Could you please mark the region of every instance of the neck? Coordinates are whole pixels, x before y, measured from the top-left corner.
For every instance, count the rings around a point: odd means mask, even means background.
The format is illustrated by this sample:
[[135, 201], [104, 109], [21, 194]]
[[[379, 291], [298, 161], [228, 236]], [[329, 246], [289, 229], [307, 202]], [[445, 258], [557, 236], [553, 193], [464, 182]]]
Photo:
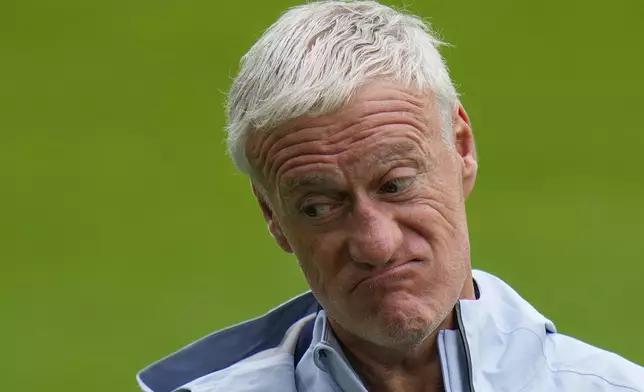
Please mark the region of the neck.
[[[443, 329], [455, 329], [457, 325], [455, 309], [452, 311], [435, 330], [419, 346], [400, 348], [384, 347], [357, 337], [330, 319], [328, 319], [339, 341], [346, 356], [353, 368], [363, 381], [367, 390], [375, 392], [440, 392], [444, 390], [440, 359], [437, 346], [437, 336], [439, 331]], [[462, 291], [461, 299], [475, 299], [473, 283], [470, 279]]]
[[436, 337], [439, 329], [451, 328], [454, 323], [454, 313], [452, 313], [441, 326], [418, 346], [413, 348], [399, 348], [381, 347], [351, 335], [345, 330], [329, 320], [348, 360], [365, 385], [367, 391], [380, 392], [412, 392], [423, 391], [432, 392], [444, 391], [439, 354], [438, 353]]

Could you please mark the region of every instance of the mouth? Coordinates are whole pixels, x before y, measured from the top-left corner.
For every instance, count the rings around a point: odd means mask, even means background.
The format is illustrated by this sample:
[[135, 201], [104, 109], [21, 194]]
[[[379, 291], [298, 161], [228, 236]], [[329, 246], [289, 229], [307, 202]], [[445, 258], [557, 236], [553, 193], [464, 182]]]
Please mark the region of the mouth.
[[374, 288], [379, 286], [383, 286], [393, 282], [397, 282], [409, 279], [413, 279], [417, 272], [415, 271], [422, 261], [415, 259], [404, 263], [381, 269], [359, 280], [354, 287], [354, 290], [361, 286]]

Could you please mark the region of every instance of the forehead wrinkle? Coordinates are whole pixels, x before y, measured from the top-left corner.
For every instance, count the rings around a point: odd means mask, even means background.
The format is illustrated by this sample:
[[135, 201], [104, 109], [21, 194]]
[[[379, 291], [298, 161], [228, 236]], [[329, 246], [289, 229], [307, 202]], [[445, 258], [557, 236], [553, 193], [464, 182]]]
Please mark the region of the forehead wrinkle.
[[425, 112], [422, 108], [405, 103], [401, 106], [399, 101], [395, 101], [395, 105], [390, 104], [393, 101], [381, 101], [386, 102], [385, 106], [373, 107], [374, 101], [370, 101], [368, 106], [366, 102], [359, 107], [354, 108], [354, 120], [343, 125], [338, 132], [333, 133], [328, 137], [328, 141], [332, 144], [342, 142], [345, 138], [350, 143], [354, 143], [368, 136], [378, 128], [384, 126], [393, 126], [397, 125], [410, 126], [429, 136], [431, 129], [430, 122]]
[[262, 167], [264, 175], [268, 177], [274, 174], [275, 168], [284, 162], [278, 162], [287, 160], [289, 150], [303, 143], [310, 143], [310, 149], [322, 155], [337, 153], [351, 145], [369, 137], [376, 129], [384, 125], [391, 126], [401, 125], [415, 128], [427, 137], [430, 123], [428, 116], [432, 110], [431, 100], [427, 94], [412, 94], [394, 89], [387, 89], [384, 93], [374, 94], [362, 94], [362, 100], [357, 100], [348, 105], [344, 109], [330, 115], [314, 117], [302, 117], [295, 119], [271, 132], [265, 132], [252, 150], [252, 154]]
[[383, 148], [379, 149], [371, 156], [379, 162], [388, 163], [392, 161], [399, 160], [404, 158], [408, 158], [416, 152], [420, 152], [418, 146], [411, 142], [406, 141], [401, 143], [387, 143]]
[[421, 138], [407, 136], [395, 136], [379, 143], [369, 154], [356, 157], [346, 164], [353, 165], [357, 165], [364, 163], [368, 171], [377, 166], [392, 166], [395, 162], [412, 161], [419, 168], [428, 168], [430, 155], [425, 147], [421, 143]]
[[280, 132], [273, 132], [277, 140], [273, 143], [269, 143], [267, 148], [262, 149], [261, 159], [265, 160], [272, 156], [276, 156], [281, 152], [290, 148], [303, 144], [307, 144], [311, 143], [316, 144], [325, 144], [325, 138], [319, 136], [329, 132], [323, 128], [296, 128]]
[[393, 112], [406, 113], [412, 113], [424, 117], [425, 112], [429, 110], [431, 111], [424, 102], [395, 99], [371, 99], [373, 100], [364, 101], [354, 104], [354, 111], [358, 113], [358, 117], [364, 117], [378, 113], [389, 113]]
[[[377, 165], [387, 165], [399, 160], [409, 159], [417, 161], [416, 156], [424, 157], [422, 148], [413, 141], [401, 137], [397, 137], [389, 141], [381, 143], [375, 147], [375, 151], [367, 156], [362, 156], [352, 160], [348, 160], [344, 162], [347, 166], [361, 163], [365, 163], [368, 168]], [[331, 169], [324, 170], [325, 163], [335, 163], [331, 159], [327, 159], [328, 162], [321, 162], [321, 157], [316, 157], [316, 163], [302, 166], [297, 169], [302, 170], [307, 166], [315, 166], [317, 170], [300, 175], [290, 176], [285, 175], [291, 169], [298, 166], [295, 163], [281, 171], [282, 176], [287, 176], [281, 181], [283, 185], [279, 188], [283, 188], [287, 194], [295, 192], [299, 188], [306, 188], [321, 187], [330, 184], [336, 184], [335, 170]], [[400, 142], [392, 142], [397, 139], [404, 139]], [[338, 167], [333, 164], [333, 169]], [[421, 161], [416, 163], [422, 165]]]
[[306, 165], [307, 161], [313, 160], [317, 163], [333, 163], [334, 156], [341, 151], [341, 147], [332, 145], [327, 140], [314, 139], [287, 145], [286, 147], [277, 150], [268, 164], [269, 172], [277, 178], [292, 168], [302, 165]]
[[[391, 137], [387, 134], [398, 131], [400, 126], [409, 126], [406, 124], [391, 124], [387, 123], [385, 126], [367, 127], [356, 132], [350, 133], [349, 138], [343, 138], [339, 140], [313, 140], [290, 145], [276, 152], [270, 164], [271, 173], [273, 173], [277, 178], [292, 168], [312, 160], [321, 163], [334, 163], [333, 158], [340, 154], [350, 154], [352, 150], [359, 148], [366, 143], [371, 143], [373, 138]], [[402, 150], [397, 146], [393, 144], [394, 151], [390, 150], [384, 153], [379, 152], [381, 160], [385, 159], [389, 160], [399, 156], [404, 152], [410, 152], [410, 147]], [[366, 157], [358, 156], [353, 160], [359, 160]], [[377, 148], [382, 151], [382, 146]], [[390, 140], [387, 145], [391, 144]]]
[[[304, 132], [307, 131], [321, 131], [325, 134], [324, 129], [308, 128], [298, 128], [293, 126], [293, 124], [287, 124], [291, 126], [286, 126], [271, 132], [254, 133], [252, 143], [248, 143], [247, 147], [249, 161], [252, 161], [259, 166], [260, 171], [268, 179], [274, 167], [275, 159], [270, 159], [272, 155], [279, 155], [280, 152], [299, 145], [303, 143], [312, 143], [325, 144], [325, 138], [320, 138], [318, 132]], [[301, 138], [298, 142], [297, 138]], [[292, 139], [296, 139], [295, 143]]]
[[333, 132], [336, 128], [345, 129], [362, 122], [366, 118], [375, 114], [398, 113], [406, 117], [413, 113], [419, 121], [426, 120], [426, 112], [428, 102], [426, 94], [413, 95], [409, 93], [391, 88], [384, 91], [391, 94], [382, 94], [382, 91], [378, 94], [360, 94], [366, 97], [374, 95], [373, 99], [356, 99], [340, 110], [327, 115], [315, 116], [303, 116], [292, 120], [280, 126], [281, 130], [272, 132], [263, 132], [268, 135], [266, 142], [278, 133], [285, 138], [290, 134], [298, 133], [299, 131], [312, 130], [320, 131], [325, 136], [332, 137], [338, 132]]
[[431, 90], [421, 91], [411, 88], [407, 88], [391, 81], [377, 79], [365, 85], [357, 90], [355, 95], [356, 99], [369, 100], [381, 100], [385, 99], [398, 100], [406, 100], [410, 102], [420, 104], [436, 94]]
[[[316, 140], [289, 146], [277, 152], [269, 166], [276, 181], [291, 169], [301, 167], [315, 165], [325, 166], [327, 164], [336, 165], [352, 165], [365, 161], [369, 167], [379, 163], [386, 164], [393, 161], [411, 157], [413, 153], [417, 153], [416, 157], [424, 161], [428, 159], [430, 155], [428, 150], [424, 144], [425, 137], [421, 130], [406, 124], [387, 124], [367, 130], [371, 132], [360, 132], [360, 136], [355, 136], [349, 140], [344, 140], [340, 143], [320, 143]], [[366, 145], [368, 151], [373, 151], [367, 155], [358, 155], [352, 156], [352, 152], [362, 148]], [[401, 125], [409, 129], [404, 135], [400, 135]], [[426, 162], [417, 162], [422, 166], [426, 166]], [[368, 146], [373, 143], [373, 148]], [[336, 161], [339, 155], [340, 160]]]
[[[426, 128], [426, 113], [427, 109], [423, 102], [417, 99], [413, 100], [406, 100], [386, 98], [362, 101], [349, 105], [342, 111], [325, 116], [313, 117], [305, 117], [295, 120], [291, 131], [286, 130], [283, 140], [290, 139], [288, 135], [302, 132], [312, 135], [305, 139], [312, 141], [318, 139], [321, 145], [328, 145], [338, 143], [349, 134], [356, 134], [364, 130], [368, 131], [370, 128], [389, 123], [398, 123], [410, 125], [419, 128]], [[279, 147], [275, 145], [269, 150], [272, 152]], [[394, 119], [395, 115], [400, 118]]]

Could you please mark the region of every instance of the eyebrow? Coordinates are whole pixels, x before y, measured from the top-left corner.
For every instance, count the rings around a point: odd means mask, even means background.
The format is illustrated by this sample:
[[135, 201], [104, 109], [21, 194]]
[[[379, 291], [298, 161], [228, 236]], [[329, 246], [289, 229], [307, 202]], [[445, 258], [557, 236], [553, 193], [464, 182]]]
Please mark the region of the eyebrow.
[[299, 176], [287, 179], [284, 184], [285, 191], [289, 194], [299, 189], [306, 188], [320, 188], [326, 185], [332, 184], [336, 183], [330, 178], [330, 175], [319, 172], [312, 172], [314, 173], [309, 173]]
[[409, 157], [411, 155], [414, 153], [420, 153], [419, 147], [412, 143], [404, 143], [400, 144], [395, 144], [387, 145], [386, 148], [379, 149], [374, 152], [374, 154], [363, 158], [369, 159], [375, 162], [380, 163], [387, 163]]
[[[421, 151], [417, 145], [408, 142], [400, 144], [390, 144], [383, 147], [379, 148], [372, 154], [367, 157], [359, 157], [358, 160], [369, 159], [368, 165], [379, 164], [387, 164], [407, 158], [414, 153], [420, 153]], [[312, 188], [320, 188], [329, 187], [337, 184], [331, 173], [317, 171], [286, 179], [283, 184], [283, 188], [286, 194], [291, 194], [301, 189]]]

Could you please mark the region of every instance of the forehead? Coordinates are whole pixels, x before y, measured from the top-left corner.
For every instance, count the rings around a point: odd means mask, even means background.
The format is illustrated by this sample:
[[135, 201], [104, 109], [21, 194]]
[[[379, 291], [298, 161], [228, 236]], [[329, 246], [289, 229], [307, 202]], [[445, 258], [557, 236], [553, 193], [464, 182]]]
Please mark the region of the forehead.
[[314, 163], [293, 167], [289, 170], [282, 173], [278, 180], [280, 188], [287, 192], [300, 188], [334, 182], [336, 172], [344, 170], [359, 169], [367, 177], [374, 168], [382, 166], [389, 166], [397, 162], [405, 162], [411, 165], [419, 166], [423, 163], [418, 161], [426, 158], [422, 147], [411, 141], [392, 142], [388, 140], [383, 140], [370, 148], [363, 154], [353, 154], [349, 151], [338, 155], [338, 159], [322, 162], [318, 160], [310, 160]]
[[260, 132], [251, 136], [246, 147], [247, 156], [256, 173], [273, 185], [280, 182], [280, 177], [291, 177], [296, 173], [302, 174], [308, 171], [331, 171], [339, 165], [367, 164], [374, 165], [391, 161], [407, 155], [428, 153], [428, 147], [440, 139], [440, 125], [433, 95], [419, 93], [389, 84], [380, 83], [367, 86], [357, 92], [349, 104], [333, 113], [315, 117], [299, 117], [269, 132]]

